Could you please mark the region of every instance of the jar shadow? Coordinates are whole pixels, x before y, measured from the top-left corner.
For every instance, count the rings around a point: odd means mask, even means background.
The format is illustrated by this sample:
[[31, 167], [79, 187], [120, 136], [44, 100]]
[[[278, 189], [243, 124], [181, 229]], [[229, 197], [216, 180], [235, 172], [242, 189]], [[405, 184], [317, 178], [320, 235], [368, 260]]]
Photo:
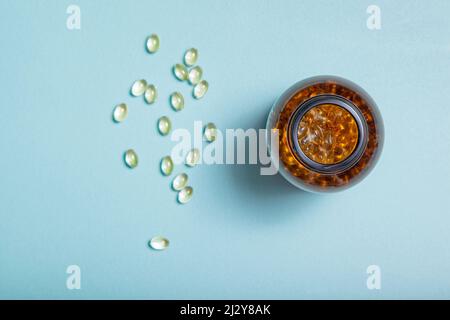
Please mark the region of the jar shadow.
[[[259, 165], [244, 164], [238, 165], [227, 165], [228, 175], [233, 179], [234, 189], [241, 193], [237, 200], [242, 202], [249, 209], [245, 212], [250, 212], [259, 216], [268, 215], [279, 218], [281, 215], [285, 216], [296, 215], [311, 203], [318, 195], [306, 192], [294, 186], [278, 173], [274, 175], [261, 175], [260, 170], [263, 166]], [[245, 130], [250, 128], [257, 129], [265, 129], [267, 117], [270, 108], [261, 108], [261, 112], [253, 116], [253, 123], [244, 124], [246, 125], [241, 127]], [[274, 208], [277, 210], [262, 210], [259, 208]], [[293, 202], [297, 206], [294, 208], [300, 210], [293, 210]]]

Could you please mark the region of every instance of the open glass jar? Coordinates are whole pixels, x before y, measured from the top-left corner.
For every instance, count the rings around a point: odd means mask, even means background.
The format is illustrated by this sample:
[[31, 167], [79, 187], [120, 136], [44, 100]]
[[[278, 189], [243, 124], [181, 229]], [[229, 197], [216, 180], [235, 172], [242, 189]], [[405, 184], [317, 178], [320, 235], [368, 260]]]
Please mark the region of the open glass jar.
[[[384, 131], [382, 119], [378, 109], [372, 98], [361, 88], [348, 80], [334, 76], [319, 76], [306, 79], [295, 84], [283, 93], [276, 101], [270, 112], [267, 123], [267, 135], [269, 150], [273, 162], [278, 163], [280, 173], [290, 182], [297, 187], [307, 191], [316, 192], [332, 192], [342, 190], [354, 185], [365, 177], [375, 165], [381, 153], [384, 137]], [[275, 130], [278, 134], [278, 150], [271, 150], [271, 133]]]

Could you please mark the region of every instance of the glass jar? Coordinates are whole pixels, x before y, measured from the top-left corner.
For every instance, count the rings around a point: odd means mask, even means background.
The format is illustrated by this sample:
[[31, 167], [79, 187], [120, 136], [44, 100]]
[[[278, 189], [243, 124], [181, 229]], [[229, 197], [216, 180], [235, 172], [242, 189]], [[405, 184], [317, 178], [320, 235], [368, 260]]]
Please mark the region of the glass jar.
[[[272, 162], [277, 163], [279, 172], [290, 182], [295, 186], [306, 191], [315, 192], [331, 192], [343, 190], [354, 185], [363, 179], [374, 167], [381, 153], [384, 139], [384, 131], [382, 119], [378, 109], [372, 98], [361, 88], [348, 80], [334, 76], [319, 76], [306, 79], [295, 84], [283, 93], [275, 102], [268, 117], [267, 126], [267, 141]], [[276, 150], [271, 144], [274, 136], [273, 132], [277, 133], [278, 142]]]

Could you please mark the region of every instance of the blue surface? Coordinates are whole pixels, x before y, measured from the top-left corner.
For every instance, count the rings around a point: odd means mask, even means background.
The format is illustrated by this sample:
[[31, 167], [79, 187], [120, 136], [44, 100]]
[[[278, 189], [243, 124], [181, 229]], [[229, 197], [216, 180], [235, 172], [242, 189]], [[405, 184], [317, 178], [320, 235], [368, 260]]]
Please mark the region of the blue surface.
[[[0, 37], [2, 41], [0, 59], [1, 110], [0, 115], [0, 298], [289, 298], [450, 298], [450, 202], [450, 137], [449, 86], [450, 64], [450, 2], [442, 0], [429, 5], [426, 1], [377, 1], [382, 13], [382, 30], [370, 31], [366, 26], [368, 1], [24, 1], [0, 1]], [[169, 190], [170, 179], [162, 177], [158, 171], [159, 158], [169, 152], [174, 143], [156, 134], [156, 118], [167, 113], [176, 127], [192, 128], [193, 120], [214, 121], [221, 129], [262, 127], [272, 102], [282, 91], [298, 80], [319, 74], [333, 74], [348, 78], [366, 89], [378, 104], [384, 118], [386, 135], [384, 152], [375, 170], [360, 185], [342, 193], [319, 196], [298, 191], [278, 176], [261, 177], [257, 166], [200, 166], [188, 171], [196, 196], [186, 207], [175, 203], [175, 193]], [[211, 86], [207, 95], [200, 102], [187, 97], [185, 110], [176, 114], [169, 109], [167, 97], [175, 89], [189, 96], [190, 87], [173, 79], [170, 67], [180, 60], [185, 49], [193, 46], [200, 50], [200, 63]], [[161, 97], [155, 105], [147, 106], [142, 99], [132, 98], [128, 92], [133, 80], [144, 78], [158, 86]], [[73, 3], [81, 7], [81, 30], [69, 31], [66, 27], [66, 7]], [[382, 290], [366, 289], [366, 267], [373, 264], [381, 266]], [[81, 290], [66, 289], [67, 265], [78, 264], [82, 271]], [[112, 107], [121, 101], [130, 104], [130, 117], [120, 126], [111, 122]], [[147, 248], [147, 239], [160, 234], [170, 238], [171, 248], [159, 253]], [[131, 147], [140, 154], [140, 166], [134, 170], [125, 169], [121, 156], [124, 150]], [[161, 50], [152, 56], [144, 51], [145, 37], [155, 31], [161, 38]]]

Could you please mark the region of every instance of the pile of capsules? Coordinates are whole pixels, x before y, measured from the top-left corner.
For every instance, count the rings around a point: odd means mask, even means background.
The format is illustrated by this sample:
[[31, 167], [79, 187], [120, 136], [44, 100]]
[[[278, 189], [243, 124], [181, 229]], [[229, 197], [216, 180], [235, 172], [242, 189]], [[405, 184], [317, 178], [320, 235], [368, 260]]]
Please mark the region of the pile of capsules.
[[[178, 63], [173, 66], [173, 75], [180, 81], [186, 81], [193, 86], [192, 94], [195, 99], [200, 99], [204, 97], [209, 87], [209, 83], [203, 79], [203, 71], [201, 67], [196, 65], [199, 55], [198, 50], [194, 48], [189, 48], [184, 55], [183, 63]], [[183, 172], [174, 177], [171, 184], [172, 189], [177, 192], [177, 201], [181, 204], [185, 204], [191, 200], [193, 195], [193, 188], [188, 185], [189, 176]], [[152, 104], [158, 99], [158, 94], [157, 87], [153, 84], [148, 84], [146, 80], [142, 79], [134, 82], [131, 87], [130, 94], [134, 97], [144, 96], [144, 101], [148, 104]], [[120, 103], [114, 107], [113, 114], [113, 121], [117, 123], [123, 122], [128, 117], [128, 106], [124, 103]], [[176, 91], [170, 94], [170, 105], [174, 111], [179, 112], [184, 108], [184, 97], [180, 92]], [[166, 116], [162, 116], [157, 121], [158, 132], [163, 136], [167, 136], [170, 132], [172, 128], [171, 120]], [[132, 148], [124, 152], [124, 162], [128, 168], [133, 169], [137, 167], [138, 163], [138, 155]], [[169, 156], [164, 156], [160, 162], [160, 171], [165, 176], [169, 176], [173, 173], [174, 166], [173, 159]], [[200, 159], [200, 150], [193, 148], [185, 155], [185, 165], [188, 167], [193, 167], [197, 165]], [[147, 38], [146, 45], [147, 51], [151, 54], [156, 53], [160, 46], [160, 40], [157, 34], [152, 34]], [[149, 246], [156, 250], [165, 250], [169, 245], [169, 240], [160, 236], [155, 236], [149, 242]], [[212, 123], [207, 123], [203, 130], [203, 134], [206, 141], [213, 142], [216, 138], [217, 127]]]

